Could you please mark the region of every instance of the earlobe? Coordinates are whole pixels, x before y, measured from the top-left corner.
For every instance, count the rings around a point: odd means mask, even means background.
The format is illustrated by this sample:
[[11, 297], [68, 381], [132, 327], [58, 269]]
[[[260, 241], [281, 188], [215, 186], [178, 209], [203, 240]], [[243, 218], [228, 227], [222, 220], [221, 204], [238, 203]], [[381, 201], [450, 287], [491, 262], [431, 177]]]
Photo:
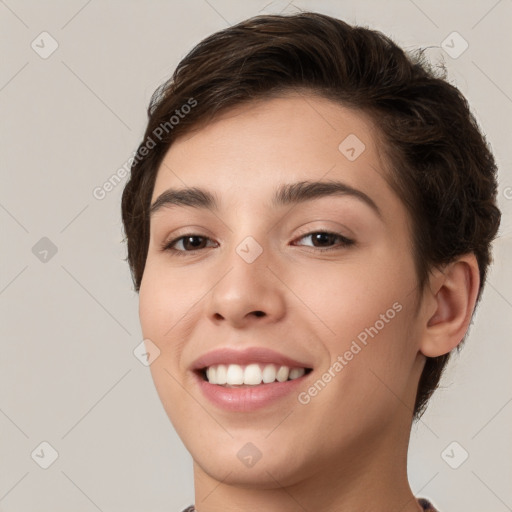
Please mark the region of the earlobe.
[[452, 351], [463, 339], [469, 326], [476, 303], [480, 282], [478, 263], [474, 254], [468, 254], [447, 265], [443, 269], [432, 274], [430, 281], [430, 287], [425, 298], [430, 306], [430, 311], [425, 314], [422, 339], [420, 345], [420, 352], [428, 357], [437, 357]]

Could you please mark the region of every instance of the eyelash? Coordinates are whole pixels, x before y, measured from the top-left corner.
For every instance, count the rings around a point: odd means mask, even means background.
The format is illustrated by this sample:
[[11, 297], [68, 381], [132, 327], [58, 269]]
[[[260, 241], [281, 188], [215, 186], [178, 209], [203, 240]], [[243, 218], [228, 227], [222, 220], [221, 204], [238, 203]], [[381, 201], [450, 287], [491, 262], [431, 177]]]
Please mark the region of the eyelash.
[[[338, 233], [320, 230], [321, 231], [314, 231], [306, 233], [300, 236], [298, 240], [317, 234], [321, 234], [332, 235], [341, 241], [338, 245], [326, 248], [316, 247], [311, 247], [317, 252], [324, 252], [336, 250], [354, 245], [355, 241], [348, 238]], [[194, 254], [204, 249], [197, 249], [189, 251], [185, 250], [180, 250], [173, 248], [176, 243], [187, 238], [192, 238], [190, 237], [212, 240], [207, 237], [193, 233], [189, 233], [176, 238], [168, 242], [165, 242], [162, 246], [163, 251], [171, 252], [175, 255], [180, 257], [189, 254]]]

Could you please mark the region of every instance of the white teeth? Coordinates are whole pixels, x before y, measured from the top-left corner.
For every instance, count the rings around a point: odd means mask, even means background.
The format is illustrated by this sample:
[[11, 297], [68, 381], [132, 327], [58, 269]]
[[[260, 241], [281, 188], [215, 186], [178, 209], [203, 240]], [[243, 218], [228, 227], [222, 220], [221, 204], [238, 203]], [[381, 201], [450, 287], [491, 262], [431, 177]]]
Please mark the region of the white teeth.
[[262, 372], [258, 364], [250, 364], [245, 368], [244, 375], [244, 384], [249, 385], [256, 385], [261, 384], [262, 380]]
[[216, 368], [216, 380], [214, 381], [216, 384], [223, 385], [227, 383], [227, 367], [224, 365], [218, 365]]
[[265, 365], [265, 366], [262, 373], [262, 377], [263, 383], [270, 383], [275, 381], [276, 379], [276, 367], [272, 364], [268, 364], [270, 365]]
[[230, 364], [227, 371], [226, 382], [229, 385], [239, 385], [243, 384], [244, 380], [244, 371], [241, 366], [234, 364]]
[[300, 377], [304, 375], [305, 373], [305, 369], [303, 368], [292, 368], [289, 373], [289, 378], [292, 380]]
[[289, 368], [285, 366], [281, 366], [278, 371], [276, 377], [279, 382], [283, 382], [287, 380], [288, 380], [289, 372]]
[[278, 366], [274, 364], [261, 365], [257, 363], [253, 363], [246, 366], [234, 364], [226, 365], [222, 364], [211, 366], [206, 369], [206, 377], [208, 382], [212, 384], [232, 386], [246, 385], [255, 386], [264, 383], [283, 382], [301, 377], [305, 374], [305, 368], [290, 368], [286, 366]]
[[216, 382], [216, 367], [214, 366], [210, 367], [208, 367], [206, 371], [208, 381], [211, 382]]

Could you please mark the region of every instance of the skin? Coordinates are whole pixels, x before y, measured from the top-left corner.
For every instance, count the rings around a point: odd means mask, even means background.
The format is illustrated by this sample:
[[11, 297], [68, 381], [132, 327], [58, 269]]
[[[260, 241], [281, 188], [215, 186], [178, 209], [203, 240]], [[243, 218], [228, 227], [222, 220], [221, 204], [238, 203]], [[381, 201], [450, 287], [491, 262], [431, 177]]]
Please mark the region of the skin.
[[[200, 187], [210, 190], [219, 201], [219, 211], [177, 205], [160, 209], [152, 217], [148, 256], [140, 290], [140, 319], [144, 337], [158, 346], [161, 355], [150, 365], [153, 379], [166, 412], [194, 460], [195, 506], [199, 512], [252, 511], [353, 511], [410, 512], [420, 510], [407, 481], [406, 460], [416, 388], [426, 357], [447, 353], [459, 343], [468, 328], [478, 289], [478, 269], [474, 255], [467, 255], [431, 275], [428, 287], [419, 291], [413, 262], [409, 220], [405, 207], [385, 179], [386, 163], [379, 150], [378, 130], [366, 116], [315, 95], [291, 94], [231, 109], [210, 124], [178, 139], [170, 148], [158, 172], [152, 202], [169, 188]], [[296, 392], [261, 410], [231, 413], [218, 408], [202, 396], [189, 367], [198, 356], [217, 348], [269, 347], [291, 357], [309, 362], [313, 370], [299, 391], [305, 391], [324, 374], [365, 328], [372, 326], [397, 302], [402, 308], [307, 405], [300, 403]], [[367, 194], [379, 208], [380, 216], [362, 201], [349, 195], [331, 195], [292, 205], [272, 207], [269, 202], [278, 186], [288, 182], [339, 180]], [[175, 244], [176, 252], [161, 250], [164, 243], [189, 233], [206, 238], [204, 248], [191, 252], [191, 245]], [[248, 235], [261, 245], [263, 253], [250, 265], [235, 250]], [[351, 133], [365, 143], [365, 150], [352, 162], [337, 147]], [[322, 231], [338, 233], [356, 242], [343, 247], [337, 238], [323, 246], [307, 234]], [[261, 460], [247, 468], [236, 455], [250, 441], [261, 453]], [[318, 246], [334, 248], [320, 253]]]

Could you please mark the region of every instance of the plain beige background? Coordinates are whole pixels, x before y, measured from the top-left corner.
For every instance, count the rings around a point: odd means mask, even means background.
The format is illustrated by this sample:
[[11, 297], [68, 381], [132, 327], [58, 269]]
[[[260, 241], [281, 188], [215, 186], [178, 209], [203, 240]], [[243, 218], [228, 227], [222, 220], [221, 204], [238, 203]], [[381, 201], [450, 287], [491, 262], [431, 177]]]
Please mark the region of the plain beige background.
[[0, 72], [1, 165], [0, 220], [2, 246], [0, 274], [1, 335], [0, 388], [0, 510], [7, 512], [179, 511], [194, 501], [191, 459], [177, 437], [156, 395], [149, 371], [132, 353], [141, 342], [137, 296], [131, 289], [120, 218], [120, 197], [125, 180], [99, 200], [92, 193], [127, 163], [141, 139], [145, 126], [147, 104], [154, 89], [169, 75], [186, 52], [208, 34], [256, 14], [316, 10], [383, 31], [404, 47], [430, 46], [429, 58], [446, 61], [450, 79], [467, 97], [478, 120], [493, 146], [500, 169], [499, 202], [503, 212], [502, 228], [494, 249], [495, 263], [464, 350], [450, 365], [441, 387], [424, 418], [413, 428], [409, 470], [412, 489], [418, 495], [431, 498], [442, 512], [485, 511], [504, 512], [512, 510], [511, 463], [512, 386], [510, 381], [512, 294], [512, 208], [511, 137], [512, 95], [510, 62], [512, 6], [511, 0], [451, 1], [444, 0], [344, 1], [195, 0], [187, 1], [38, 1], [0, 0], [1, 67]]

